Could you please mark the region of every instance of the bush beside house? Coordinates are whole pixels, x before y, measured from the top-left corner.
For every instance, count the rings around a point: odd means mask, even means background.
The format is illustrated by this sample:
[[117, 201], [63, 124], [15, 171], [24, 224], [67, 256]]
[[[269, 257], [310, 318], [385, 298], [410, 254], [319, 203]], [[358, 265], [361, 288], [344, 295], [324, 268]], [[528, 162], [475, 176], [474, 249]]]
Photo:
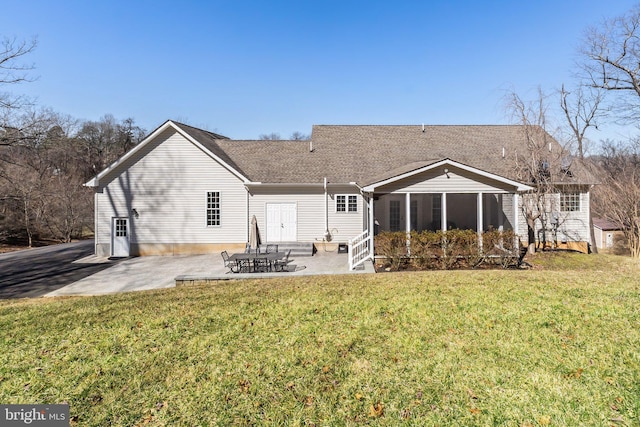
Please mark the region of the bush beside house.
[[504, 268], [517, 264], [519, 253], [519, 241], [513, 231], [504, 231], [492, 230], [483, 232], [479, 234], [472, 230], [456, 230], [411, 232], [409, 241], [406, 232], [382, 232], [375, 237], [375, 244], [376, 254], [380, 257], [377, 266], [390, 271], [395, 271], [403, 269], [453, 269], [476, 268], [482, 265], [497, 266]]

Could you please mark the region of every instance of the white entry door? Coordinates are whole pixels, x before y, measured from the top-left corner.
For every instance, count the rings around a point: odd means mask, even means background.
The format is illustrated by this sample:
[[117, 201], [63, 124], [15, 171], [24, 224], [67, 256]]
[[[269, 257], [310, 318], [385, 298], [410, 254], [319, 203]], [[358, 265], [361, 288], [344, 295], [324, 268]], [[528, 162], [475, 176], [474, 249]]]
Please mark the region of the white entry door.
[[130, 253], [129, 221], [128, 218], [112, 218], [112, 251], [111, 255], [115, 257], [128, 257]]
[[606, 236], [606, 248], [612, 248], [614, 243], [613, 234], [614, 233], [607, 233]]
[[293, 242], [297, 240], [297, 209], [295, 203], [268, 203], [266, 206], [266, 227], [267, 231], [266, 240], [269, 242]]

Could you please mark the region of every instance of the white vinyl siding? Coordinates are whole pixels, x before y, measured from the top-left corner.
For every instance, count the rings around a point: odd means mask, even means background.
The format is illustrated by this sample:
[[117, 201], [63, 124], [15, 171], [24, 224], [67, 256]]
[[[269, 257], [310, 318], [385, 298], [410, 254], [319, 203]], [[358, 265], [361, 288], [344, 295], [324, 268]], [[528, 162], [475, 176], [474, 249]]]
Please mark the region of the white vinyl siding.
[[448, 173], [444, 174], [444, 167], [431, 170], [376, 188], [376, 192], [385, 193], [404, 193], [408, 192], [413, 193], [476, 193], [480, 192], [485, 193], [505, 193], [514, 191], [512, 186], [496, 180], [448, 165]]
[[561, 212], [559, 216], [560, 224], [558, 228], [558, 239], [561, 241], [579, 241], [590, 242], [589, 215], [590, 210], [589, 206], [590, 202], [589, 193], [584, 192], [577, 193], [577, 200], [574, 199], [575, 203], [580, 207], [577, 211]]
[[[322, 187], [309, 187], [292, 185], [280, 188], [255, 186], [250, 188], [249, 207], [249, 217], [256, 215], [261, 236], [266, 238], [266, 205], [270, 203], [295, 203], [297, 211], [297, 242], [321, 242], [325, 233], [325, 195]], [[336, 199], [336, 194], [330, 191], [327, 202], [328, 228], [333, 238], [332, 242], [345, 242], [361, 233], [364, 228], [364, 215], [347, 215], [343, 212], [336, 212], [334, 206]], [[359, 194], [350, 194], [356, 197], [357, 209], [361, 213], [363, 209], [363, 197]], [[347, 190], [354, 191], [352, 187], [346, 186], [335, 191], [348, 196]]]
[[[247, 221], [246, 212], [247, 194], [243, 182], [228, 170], [173, 129], [169, 129], [152, 141], [124, 165], [124, 170], [118, 175], [104, 177], [99, 184], [104, 187], [96, 196], [97, 223], [96, 244], [110, 244], [111, 217], [129, 217], [133, 208], [140, 214], [138, 218], [131, 218], [131, 243], [241, 243], [247, 240]], [[214, 189], [219, 190], [224, 199], [221, 207], [219, 227], [207, 227], [206, 193]]]
[[[576, 211], [560, 211], [560, 193], [548, 194], [549, 201], [548, 203], [554, 213], [559, 211], [558, 218], [559, 223], [557, 233], [558, 241], [576, 242], [581, 241], [586, 242], [590, 242], [589, 215], [590, 194], [587, 192], [587, 187], [581, 187], [580, 191], [575, 191], [579, 198], [575, 203], [579, 203], [580, 209]], [[519, 198], [519, 205], [520, 209], [519, 216], [519, 234], [523, 242], [527, 242], [527, 223], [521, 208], [526, 195], [522, 194]], [[538, 220], [536, 223], [536, 237], [541, 229], [541, 224]], [[551, 224], [549, 228], [548, 236], [551, 236]]]

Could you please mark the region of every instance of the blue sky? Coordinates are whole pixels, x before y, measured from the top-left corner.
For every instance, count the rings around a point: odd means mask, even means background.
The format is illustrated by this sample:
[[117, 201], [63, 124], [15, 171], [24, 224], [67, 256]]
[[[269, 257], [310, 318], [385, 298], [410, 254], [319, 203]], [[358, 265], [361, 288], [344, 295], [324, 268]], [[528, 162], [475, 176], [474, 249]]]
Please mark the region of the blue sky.
[[455, 1], [278, 1], [85, 1], [53, 1], [3, 0], [0, 17], [0, 36], [38, 39], [38, 49], [27, 59], [35, 64], [37, 80], [11, 89], [37, 98], [38, 104], [81, 119], [97, 120], [107, 112], [120, 119], [131, 117], [149, 131], [171, 118], [239, 139], [253, 139], [264, 133], [276, 132], [287, 138], [294, 131], [310, 133], [312, 124], [502, 124], [511, 121], [505, 110], [505, 94], [515, 91], [524, 98], [534, 98], [538, 86], [549, 92], [573, 81], [572, 73], [582, 35], [589, 26], [626, 12], [636, 2], [619, 0]]

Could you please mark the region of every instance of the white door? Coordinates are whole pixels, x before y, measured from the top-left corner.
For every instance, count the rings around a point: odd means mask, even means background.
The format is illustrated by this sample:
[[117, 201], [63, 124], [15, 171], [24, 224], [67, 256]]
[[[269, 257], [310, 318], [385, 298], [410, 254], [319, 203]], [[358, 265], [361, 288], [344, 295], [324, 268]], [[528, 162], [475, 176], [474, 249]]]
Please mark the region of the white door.
[[297, 240], [297, 209], [295, 203], [268, 203], [266, 206], [266, 228], [267, 234], [265, 239], [269, 242], [293, 242]]
[[128, 218], [112, 218], [112, 251], [111, 255], [115, 257], [127, 257], [130, 255], [129, 224]]

